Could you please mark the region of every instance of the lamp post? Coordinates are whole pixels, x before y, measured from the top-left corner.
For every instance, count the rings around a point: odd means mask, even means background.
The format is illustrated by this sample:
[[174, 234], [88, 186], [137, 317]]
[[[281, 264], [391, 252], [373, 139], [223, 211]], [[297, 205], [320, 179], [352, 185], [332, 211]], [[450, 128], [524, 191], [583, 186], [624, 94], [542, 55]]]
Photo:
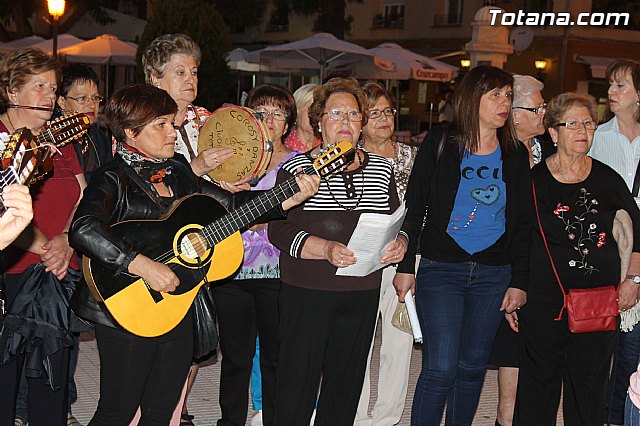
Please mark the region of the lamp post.
[[60, 17], [64, 14], [65, 8], [65, 0], [47, 0], [48, 6], [48, 10], [53, 19], [53, 33], [52, 37], [53, 41], [53, 58], [57, 60], [57, 37], [59, 21]]
[[535, 63], [535, 68], [538, 70], [537, 77], [538, 80], [544, 83], [545, 79], [546, 79], [546, 75], [543, 71], [545, 70], [547, 65], [547, 61], [543, 59], [538, 59], [540, 60], [535, 60], [534, 65]]

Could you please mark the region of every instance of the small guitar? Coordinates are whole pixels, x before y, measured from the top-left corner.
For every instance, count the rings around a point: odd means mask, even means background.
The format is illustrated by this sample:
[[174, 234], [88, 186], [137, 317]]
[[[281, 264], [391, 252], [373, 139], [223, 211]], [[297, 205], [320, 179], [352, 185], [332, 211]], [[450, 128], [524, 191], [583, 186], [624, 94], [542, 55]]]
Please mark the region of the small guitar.
[[[165, 334], [174, 328], [186, 315], [199, 289], [203, 284], [227, 278], [237, 270], [243, 259], [243, 245], [239, 230], [246, 227], [259, 217], [291, 196], [299, 190], [294, 177], [254, 198], [229, 214], [213, 197], [197, 194], [182, 198], [163, 218], [156, 220], [129, 220], [112, 225], [112, 230], [144, 255], [171, 268], [181, 281], [179, 287], [172, 293], [156, 292], [142, 278], [126, 273], [115, 274], [112, 265], [104, 264], [98, 259], [83, 258], [83, 275], [95, 299], [103, 302], [114, 319], [124, 328], [134, 334], [145, 337], [153, 337]], [[349, 142], [341, 142], [315, 160], [313, 165], [302, 171], [307, 174], [318, 173], [321, 177], [343, 168], [353, 161], [355, 151]], [[218, 219], [211, 223], [211, 217]]]
[[[0, 192], [6, 186], [16, 183], [27, 185], [42, 178], [50, 170], [52, 165], [50, 160], [53, 150], [77, 139], [86, 133], [90, 123], [88, 117], [81, 113], [74, 113], [51, 121], [43, 132], [34, 136], [31, 131], [25, 128], [21, 129], [10, 135], [8, 141], [0, 141]], [[0, 216], [6, 211], [0, 195]]]

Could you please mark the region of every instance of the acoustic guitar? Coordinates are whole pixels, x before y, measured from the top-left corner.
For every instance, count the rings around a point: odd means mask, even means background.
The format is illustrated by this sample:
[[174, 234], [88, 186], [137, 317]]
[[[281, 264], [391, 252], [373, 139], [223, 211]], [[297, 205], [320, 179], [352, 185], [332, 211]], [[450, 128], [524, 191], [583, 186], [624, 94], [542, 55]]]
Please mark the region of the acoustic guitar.
[[[211, 197], [200, 194], [194, 194], [181, 199], [162, 218], [155, 220], [133, 220], [120, 222], [112, 225], [113, 232], [145, 256], [170, 267], [180, 280], [180, 284], [175, 291], [168, 293], [155, 291], [141, 277], [126, 273], [115, 273], [112, 265], [83, 256], [83, 274], [94, 298], [104, 303], [110, 314], [123, 328], [136, 335], [146, 337], [160, 336], [172, 330], [186, 315], [200, 287], [204, 284], [227, 278], [239, 268], [243, 259], [243, 245], [239, 230], [246, 227], [266, 212], [279, 205], [299, 190], [294, 177], [254, 198], [229, 214], [224, 207]], [[318, 174], [322, 177], [342, 169], [354, 160], [355, 151], [350, 143], [343, 141], [333, 147], [314, 161], [313, 165], [303, 170], [305, 174]]]
[[[81, 137], [86, 133], [90, 124], [88, 117], [81, 113], [73, 113], [59, 118], [50, 122], [42, 133], [35, 135], [29, 130], [25, 128], [19, 129], [8, 137], [8, 140], [0, 140], [0, 193], [4, 187], [15, 183], [27, 185], [43, 178], [52, 168], [51, 157], [55, 148], [60, 147]], [[6, 211], [0, 195], [0, 216]]]

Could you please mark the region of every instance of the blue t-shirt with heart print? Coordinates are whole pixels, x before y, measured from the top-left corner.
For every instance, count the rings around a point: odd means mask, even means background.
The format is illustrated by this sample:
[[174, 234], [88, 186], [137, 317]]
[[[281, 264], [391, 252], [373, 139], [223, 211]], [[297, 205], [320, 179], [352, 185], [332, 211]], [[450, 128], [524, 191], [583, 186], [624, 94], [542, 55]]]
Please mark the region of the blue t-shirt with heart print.
[[502, 163], [500, 146], [493, 153], [485, 155], [469, 154], [464, 155], [460, 167], [461, 177], [453, 209], [450, 218], [447, 231], [460, 247], [470, 254], [478, 253], [492, 245], [505, 233], [506, 185], [502, 178]]

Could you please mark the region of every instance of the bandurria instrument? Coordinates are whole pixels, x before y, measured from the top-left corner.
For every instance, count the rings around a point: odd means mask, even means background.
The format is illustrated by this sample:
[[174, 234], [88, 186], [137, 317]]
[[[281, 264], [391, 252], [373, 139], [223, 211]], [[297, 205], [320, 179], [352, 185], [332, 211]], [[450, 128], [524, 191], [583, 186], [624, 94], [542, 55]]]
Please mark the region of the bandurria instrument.
[[[163, 218], [155, 220], [135, 220], [125, 221], [112, 225], [113, 232], [132, 245], [144, 255], [171, 268], [180, 280], [180, 284], [173, 293], [156, 292], [140, 277], [125, 273], [114, 273], [113, 266], [103, 263], [98, 259], [83, 258], [83, 272], [87, 283], [95, 299], [104, 303], [109, 312], [120, 325], [131, 333], [145, 337], [155, 337], [169, 332], [185, 317], [201, 285], [226, 278], [236, 271], [242, 262], [244, 250], [239, 230], [245, 227], [274, 207], [280, 204], [299, 190], [294, 177], [254, 198], [229, 214], [214, 198], [200, 194], [194, 194], [180, 200]], [[316, 173], [323, 177], [348, 165], [354, 158], [355, 152], [350, 142], [341, 142], [315, 160], [303, 173], [310, 174]]]
[[273, 149], [268, 130], [262, 115], [248, 108], [227, 104], [214, 111], [201, 128], [198, 144], [198, 153], [212, 147], [231, 148], [235, 151], [233, 156], [211, 171], [209, 175], [214, 181], [224, 181], [234, 183], [244, 181], [255, 183], [267, 170]]
[[[90, 123], [86, 115], [79, 113], [66, 115], [50, 122], [42, 133], [35, 135], [29, 130], [25, 128], [19, 129], [15, 132], [5, 141], [0, 141], [0, 190], [6, 186], [14, 183], [29, 184], [40, 179], [51, 170], [51, 156], [56, 147], [62, 146], [84, 135], [87, 131]], [[0, 216], [6, 211], [0, 195]]]

